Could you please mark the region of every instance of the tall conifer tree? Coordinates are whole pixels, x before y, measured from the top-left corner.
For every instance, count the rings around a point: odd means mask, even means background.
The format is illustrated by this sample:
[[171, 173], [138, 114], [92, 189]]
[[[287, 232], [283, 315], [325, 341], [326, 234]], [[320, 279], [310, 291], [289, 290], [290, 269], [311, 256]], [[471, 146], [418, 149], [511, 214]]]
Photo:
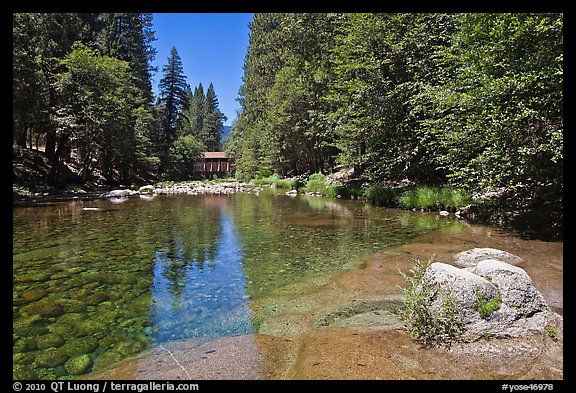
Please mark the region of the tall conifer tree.
[[205, 98], [204, 119], [202, 130], [203, 141], [209, 151], [219, 151], [221, 148], [221, 141], [224, 128], [224, 123], [228, 118], [220, 111], [218, 99], [212, 83], [208, 87]]
[[167, 157], [170, 146], [177, 138], [177, 127], [182, 108], [187, 105], [187, 89], [186, 78], [184, 74], [181, 59], [175, 47], [172, 47], [167, 63], [163, 68], [164, 75], [159, 84], [160, 92], [159, 96], [160, 112], [160, 126], [156, 138], [158, 152], [160, 159], [160, 172], [166, 169]]

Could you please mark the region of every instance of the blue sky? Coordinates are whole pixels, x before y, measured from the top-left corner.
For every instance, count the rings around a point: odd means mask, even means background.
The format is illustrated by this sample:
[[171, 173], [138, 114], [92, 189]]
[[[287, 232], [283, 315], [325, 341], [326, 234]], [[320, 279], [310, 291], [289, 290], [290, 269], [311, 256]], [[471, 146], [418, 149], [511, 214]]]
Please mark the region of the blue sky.
[[252, 20], [252, 14], [248, 13], [154, 13], [153, 18], [153, 24], [156, 40], [153, 44], [157, 51], [153, 65], [158, 67], [158, 72], [153, 75], [152, 83], [154, 93], [158, 94], [158, 83], [162, 76], [162, 67], [166, 65], [172, 46], [176, 47], [182, 61], [185, 77], [193, 89], [201, 82], [205, 91], [212, 82], [219, 101], [219, 108], [228, 118], [224, 125], [231, 125], [240, 106], [236, 100], [242, 81], [244, 60], [248, 45], [249, 33], [248, 23]]

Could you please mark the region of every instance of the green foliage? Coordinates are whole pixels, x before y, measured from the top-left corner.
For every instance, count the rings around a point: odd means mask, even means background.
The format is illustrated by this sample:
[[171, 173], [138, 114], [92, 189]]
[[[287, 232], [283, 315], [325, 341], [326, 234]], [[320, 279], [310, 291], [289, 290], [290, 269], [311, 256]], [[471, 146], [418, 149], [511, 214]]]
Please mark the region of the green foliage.
[[515, 193], [506, 207], [520, 213], [533, 209], [545, 209], [555, 205], [557, 217], [561, 216], [563, 151], [562, 144], [563, 116], [563, 18], [561, 14], [508, 14], [463, 14], [458, 17], [459, 27], [453, 36], [454, 45], [437, 53], [443, 65], [453, 76], [440, 85], [429, 88], [427, 111], [431, 114], [422, 120], [420, 132], [425, 135], [439, 169], [444, 172], [451, 185], [471, 190], [478, 189], [488, 190], [498, 187], [507, 187]]
[[212, 82], [209, 86], [205, 95], [201, 82], [194, 90], [194, 92], [188, 91], [188, 105], [184, 106], [179, 120], [180, 133], [185, 135], [190, 134], [205, 145], [207, 151], [221, 151], [221, 141], [224, 128], [224, 122], [228, 119], [218, 108], [219, 103]]
[[554, 341], [557, 341], [558, 339], [558, 332], [556, 328], [552, 326], [549, 325], [545, 327], [545, 331], [548, 336]]
[[[441, 291], [436, 287], [427, 283], [423, 278], [426, 271], [433, 261], [433, 257], [425, 262], [415, 258], [416, 265], [407, 273], [399, 272], [408, 284], [402, 289], [404, 302], [399, 315], [406, 324], [411, 336], [423, 346], [444, 346], [449, 347], [453, 341], [457, 340], [463, 329], [463, 324], [459, 316], [457, 300], [449, 293]], [[435, 296], [440, 296], [442, 300], [441, 310], [431, 310], [431, 301]]]
[[363, 190], [363, 195], [367, 197], [372, 203], [379, 206], [394, 207], [397, 205], [397, 201], [402, 191], [401, 189], [397, 188], [388, 187], [384, 186], [374, 185], [367, 188]]
[[[139, 106], [141, 98], [131, 76], [128, 63], [99, 53], [78, 42], [72, 46], [72, 51], [60, 62], [65, 71], [58, 75], [55, 86], [59, 96], [59, 105], [55, 118], [62, 144], [68, 141], [77, 149], [82, 161], [80, 176], [87, 179], [98, 163], [104, 175], [108, 180], [112, 180], [115, 171], [119, 171], [122, 178], [129, 178], [131, 167], [136, 161], [134, 146], [138, 145], [138, 137], [135, 133], [137, 121], [145, 110]], [[97, 155], [100, 160], [94, 160]]]
[[[152, 97], [149, 62], [153, 61], [155, 50], [150, 46], [154, 38], [151, 29], [151, 14], [131, 13], [29, 13], [13, 15], [14, 73], [13, 83], [14, 101], [14, 142], [23, 147], [27, 144], [32, 148], [32, 143], [45, 144], [45, 154], [53, 169], [69, 160], [73, 151], [81, 157], [80, 176], [86, 179], [100, 171], [108, 181], [129, 181], [134, 178], [146, 175], [148, 169], [145, 158], [149, 153], [146, 141], [152, 128], [151, 119], [150, 103]], [[59, 186], [57, 170], [51, 170], [47, 180]]]
[[439, 204], [452, 211], [467, 199], [466, 194], [501, 187], [509, 187], [512, 196], [503, 207], [514, 211], [515, 218], [533, 210], [550, 212], [551, 221], [562, 223], [563, 156], [563, 16], [559, 14], [462, 14], [358, 13], [338, 14], [303, 13], [299, 14], [254, 14], [240, 102], [242, 106], [228, 150], [241, 177], [254, 178], [263, 165], [284, 176], [320, 172], [327, 173], [336, 164], [353, 167], [357, 175], [373, 183], [406, 178], [431, 187], [444, 183], [462, 192], [437, 196], [432, 188], [404, 196], [400, 203], [418, 208], [437, 208]]
[[[495, 216], [509, 210], [511, 223], [534, 222], [534, 231], [563, 234], [563, 15], [559, 13], [340, 13], [255, 13], [253, 18], [239, 99], [241, 108], [226, 148], [239, 180], [255, 179], [263, 167], [284, 178], [309, 173], [330, 173], [338, 164], [354, 168], [356, 176], [373, 184], [406, 178], [431, 188], [400, 196], [399, 204], [406, 207], [455, 209], [467, 199], [467, 194], [504, 187], [508, 194], [494, 205]], [[82, 177], [101, 171], [110, 181], [169, 172], [171, 149], [179, 136], [191, 134], [211, 150], [219, 150], [223, 120], [213, 85], [205, 92], [200, 85], [192, 92], [183, 75], [181, 62], [175, 47], [162, 71], [158, 101], [153, 108], [150, 78], [154, 35], [150, 13], [17, 13], [13, 15], [13, 143], [22, 147], [45, 143], [46, 158], [55, 166], [67, 160], [73, 150], [83, 158]], [[373, 201], [391, 201], [387, 191], [365, 190], [366, 196]], [[354, 195], [360, 192], [326, 188], [322, 193]], [[453, 191], [432, 189], [446, 183]], [[160, 166], [149, 161], [147, 157], [158, 157]]]
[[177, 180], [185, 180], [192, 179], [194, 172], [194, 163], [201, 158], [201, 153], [206, 150], [204, 145], [191, 135], [185, 135], [177, 138], [172, 145], [170, 149], [170, 163], [168, 173], [170, 179]]
[[492, 313], [500, 309], [501, 305], [501, 297], [499, 293], [492, 297], [493, 298], [488, 298], [485, 293], [481, 292], [476, 294], [476, 306], [481, 318], [486, 319], [490, 317]]
[[[283, 179], [277, 174], [272, 174], [272, 175], [251, 180], [251, 183], [255, 185], [271, 185], [276, 188], [280, 188], [289, 189], [296, 188], [300, 185], [298, 179]], [[266, 174], [267, 173], [267, 169], [260, 172]]]
[[424, 186], [409, 190], [403, 193], [399, 198], [399, 202], [401, 207], [405, 208], [428, 209], [438, 207], [439, 203], [439, 195], [437, 189], [430, 187]]
[[453, 211], [470, 203], [471, 203], [472, 199], [470, 195], [458, 189], [446, 188], [438, 188], [426, 186], [422, 186], [403, 192], [398, 198], [399, 205], [403, 208], [410, 209], [414, 208], [419, 209], [440, 209], [451, 210]]
[[446, 187], [441, 189], [439, 197], [440, 203], [445, 210], [451, 211], [455, 211], [462, 207], [463, 207], [472, 203], [472, 198], [469, 194], [464, 191], [460, 189], [450, 188]]
[[158, 111], [159, 125], [154, 136], [154, 142], [157, 155], [161, 158], [160, 173], [170, 170], [169, 165], [170, 148], [178, 136], [177, 132], [182, 110], [189, 104], [188, 100], [186, 78], [183, 72], [183, 67], [181, 59], [176, 48], [172, 47], [167, 64], [162, 68], [163, 76], [159, 83]]
[[257, 179], [260, 179], [269, 177], [273, 175], [273, 173], [270, 169], [266, 168], [264, 168], [259, 171]]
[[330, 196], [334, 196], [338, 195], [338, 190], [336, 187], [329, 185], [324, 174], [320, 173], [315, 173], [310, 175], [308, 179], [300, 190], [305, 193], [312, 192], [317, 192], [323, 195]]

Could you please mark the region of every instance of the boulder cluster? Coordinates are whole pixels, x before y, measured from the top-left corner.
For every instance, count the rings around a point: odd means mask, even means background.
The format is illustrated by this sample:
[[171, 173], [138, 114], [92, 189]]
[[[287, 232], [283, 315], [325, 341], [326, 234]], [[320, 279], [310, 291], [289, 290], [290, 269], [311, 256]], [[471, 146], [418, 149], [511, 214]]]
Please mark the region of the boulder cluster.
[[482, 337], [505, 338], [520, 337], [532, 334], [542, 334], [561, 317], [554, 313], [547, 304], [542, 294], [535, 288], [529, 275], [517, 265], [522, 263], [522, 259], [504, 251], [488, 248], [476, 248], [456, 254], [455, 265], [459, 266], [438, 262], [430, 264], [423, 276], [422, 282], [435, 288], [434, 295], [428, 299], [431, 310], [440, 313], [448, 295], [457, 302], [456, 312], [463, 326], [462, 338], [466, 341], [472, 341]]
[[143, 198], [149, 198], [158, 195], [178, 194], [197, 195], [209, 194], [224, 195], [230, 195], [238, 192], [260, 194], [261, 188], [237, 182], [208, 183], [200, 182], [187, 182], [183, 183], [177, 183], [170, 186], [160, 186], [146, 185], [141, 187], [137, 190], [125, 189], [120, 189], [112, 190], [100, 196], [114, 202], [125, 201], [128, 197], [139, 196]]

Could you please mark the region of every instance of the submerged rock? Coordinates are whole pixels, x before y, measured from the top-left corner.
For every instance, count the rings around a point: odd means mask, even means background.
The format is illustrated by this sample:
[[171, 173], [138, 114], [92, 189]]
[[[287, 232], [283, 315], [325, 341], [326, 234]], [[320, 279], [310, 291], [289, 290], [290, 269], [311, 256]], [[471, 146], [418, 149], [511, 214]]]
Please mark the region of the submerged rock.
[[44, 325], [45, 321], [43, 317], [37, 314], [26, 316], [22, 316], [13, 322], [13, 333], [19, 336], [25, 337], [32, 336], [40, 335], [48, 332], [48, 328]]
[[124, 359], [124, 355], [114, 351], [108, 351], [99, 355], [95, 360], [93, 366], [94, 371], [102, 370], [107, 368], [111, 365], [119, 362]]
[[61, 298], [56, 300], [56, 303], [63, 307], [65, 313], [80, 313], [85, 311], [87, 307], [86, 304], [81, 301], [75, 299], [71, 299]]
[[37, 366], [51, 368], [56, 367], [65, 363], [70, 357], [60, 348], [51, 348], [44, 351], [38, 353], [35, 362]]
[[69, 359], [64, 365], [67, 372], [72, 375], [79, 375], [84, 374], [88, 372], [92, 366], [93, 362], [92, 358], [87, 354], [83, 354], [85, 355], [76, 356]]
[[31, 365], [23, 364], [13, 364], [13, 380], [34, 380], [38, 379], [38, 374]]
[[72, 357], [90, 353], [94, 351], [99, 345], [98, 340], [88, 336], [84, 336], [86, 337], [82, 337], [68, 340], [61, 348], [67, 355]]
[[44, 317], [56, 317], [62, 315], [64, 312], [64, 308], [52, 300], [48, 299], [43, 299], [36, 302], [33, 302], [26, 306], [22, 308], [22, 311], [28, 314], [35, 314], [40, 315]]
[[118, 343], [114, 346], [114, 350], [119, 353], [126, 356], [135, 354], [145, 349], [146, 345], [145, 343], [139, 340], [135, 339], [128, 339]]
[[54, 348], [62, 346], [65, 342], [64, 338], [60, 335], [56, 333], [48, 333], [38, 337], [36, 341], [37, 341], [37, 346], [39, 350], [44, 350], [50, 348]]
[[46, 290], [38, 288], [31, 288], [24, 290], [21, 295], [23, 299], [29, 302], [32, 302], [37, 301], [41, 299], [46, 296], [47, 292]]

